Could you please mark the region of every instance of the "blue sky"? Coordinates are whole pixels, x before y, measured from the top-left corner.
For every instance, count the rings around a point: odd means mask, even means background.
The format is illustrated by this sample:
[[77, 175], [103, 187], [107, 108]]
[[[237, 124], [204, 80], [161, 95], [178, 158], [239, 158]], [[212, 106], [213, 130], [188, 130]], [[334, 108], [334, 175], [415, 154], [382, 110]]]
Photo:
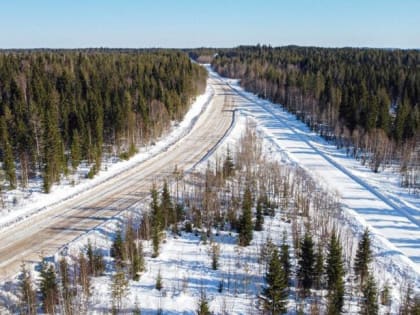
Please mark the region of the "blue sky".
[[210, 1], [196, 0], [113, 0], [0, 0], [0, 48], [29, 48], [40, 47], [63, 48], [92, 47], [172, 47], [176, 48], [209, 46], [218, 47], [231, 47], [243, 44], [269, 44], [273, 46], [279, 46], [291, 44], [336, 47], [353, 46], [411, 48], [420, 48], [420, 0], [214, 0]]

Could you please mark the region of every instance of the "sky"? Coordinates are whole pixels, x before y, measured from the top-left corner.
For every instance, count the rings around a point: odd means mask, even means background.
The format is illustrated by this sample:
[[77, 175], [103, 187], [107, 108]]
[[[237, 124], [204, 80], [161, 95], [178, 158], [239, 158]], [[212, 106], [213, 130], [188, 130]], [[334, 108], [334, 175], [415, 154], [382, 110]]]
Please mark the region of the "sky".
[[420, 48], [420, 0], [215, 0], [209, 1], [197, 0], [17, 0], [0, 0], [0, 48], [77, 48], [100, 47], [143, 48], [155, 47], [172, 48], [212, 47], [232, 47], [243, 45], [265, 44], [275, 46], [293, 45], [310, 46], [339, 47]]

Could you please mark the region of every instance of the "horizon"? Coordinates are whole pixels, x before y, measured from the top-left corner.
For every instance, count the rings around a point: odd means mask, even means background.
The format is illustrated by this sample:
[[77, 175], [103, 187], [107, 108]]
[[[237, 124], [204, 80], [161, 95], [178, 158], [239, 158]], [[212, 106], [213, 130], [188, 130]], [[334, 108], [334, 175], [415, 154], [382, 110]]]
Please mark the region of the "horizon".
[[169, 0], [143, 1], [132, 1], [128, 0], [119, 2], [94, 0], [88, 1], [77, 0], [66, 3], [60, 3], [50, 0], [34, 2], [27, 0], [19, 0], [2, 4], [3, 17], [0, 21], [0, 49], [84, 49], [95, 48], [136, 49], [171, 48], [178, 49], [205, 48], [231, 48], [243, 45], [269, 45], [273, 47], [295, 46], [337, 48], [420, 49], [420, 1], [410, 0], [399, 2], [388, 0], [355, 1], [311, 0], [285, 1], [267, 0], [261, 3], [250, 0], [245, 0], [240, 2], [216, 0], [208, 3], [186, 0], [175, 3]]

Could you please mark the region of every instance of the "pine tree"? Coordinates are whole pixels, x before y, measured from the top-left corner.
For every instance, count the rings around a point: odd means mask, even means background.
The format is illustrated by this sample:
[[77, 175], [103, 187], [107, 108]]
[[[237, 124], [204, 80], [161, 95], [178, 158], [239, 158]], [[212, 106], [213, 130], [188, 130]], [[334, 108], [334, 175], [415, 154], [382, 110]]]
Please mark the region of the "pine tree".
[[132, 315], [141, 315], [141, 310], [137, 302], [138, 301], [136, 301], [134, 309], [132, 313]]
[[277, 249], [274, 249], [271, 256], [268, 269], [266, 276], [267, 286], [263, 292], [264, 298], [264, 309], [272, 314], [282, 314], [287, 312], [287, 305], [288, 287], [285, 278], [284, 269], [282, 268], [282, 264], [279, 257], [279, 253]]
[[312, 238], [308, 232], [306, 232], [304, 238], [301, 242], [299, 259], [298, 264], [299, 264], [298, 273], [298, 278], [301, 285], [303, 289], [304, 296], [307, 296], [313, 286], [314, 278], [315, 257], [314, 250], [314, 244]]
[[80, 145], [80, 138], [77, 129], [75, 129], [73, 133], [73, 136], [71, 146], [71, 162], [73, 170], [76, 170], [80, 163], [81, 158]]
[[249, 187], [246, 187], [243, 198], [242, 204], [242, 208], [243, 212], [240, 220], [239, 233], [239, 244], [242, 246], [248, 246], [252, 240], [253, 236], [252, 210], [252, 196]]
[[362, 291], [363, 293], [363, 300], [361, 310], [361, 314], [364, 315], [377, 315], [379, 310], [378, 301], [378, 294], [376, 284], [374, 279], [372, 275], [368, 275], [367, 280], [364, 286]]
[[257, 202], [256, 211], [256, 217], [255, 228], [254, 226], [255, 231], [262, 231], [263, 229], [264, 220], [263, 211], [263, 199], [260, 197]]
[[65, 258], [61, 258], [59, 262], [60, 279], [61, 285], [61, 293], [63, 301], [64, 313], [67, 314], [71, 314], [72, 312], [72, 297], [73, 299], [72, 291], [70, 287], [70, 280], [69, 267], [67, 262]]
[[111, 256], [115, 258], [115, 261], [118, 266], [122, 267], [125, 258], [124, 241], [122, 237], [122, 233], [121, 229], [117, 229], [115, 237], [111, 250]]
[[342, 310], [344, 303], [344, 269], [342, 255], [342, 250], [339, 239], [333, 230], [330, 240], [328, 248], [328, 253], [326, 270], [327, 276], [328, 300], [328, 314], [331, 315], [340, 314]]
[[219, 265], [220, 250], [220, 246], [216, 243], [214, 243], [210, 245], [210, 250], [209, 252], [211, 257], [212, 263], [212, 268], [213, 270], [217, 270]]
[[283, 235], [283, 240], [281, 245], [280, 248], [280, 258], [281, 264], [283, 269], [284, 281], [288, 287], [290, 282], [291, 268], [290, 256], [289, 251], [289, 246], [287, 243], [286, 231]]
[[316, 253], [314, 271], [314, 285], [315, 289], [320, 290], [323, 286], [324, 263], [324, 258], [323, 256], [322, 247], [318, 245], [318, 249]]
[[229, 148], [227, 149], [226, 158], [223, 164], [223, 176], [224, 178], [228, 178], [234, 175], [235, 171], [235, 166], [232, 159]]
[[151, 191], [151, 193], [152, 201], [150, 207], [151, 207], [152, 225], [151, 230], [152, 228], [152, 236], [153, 252], [152, 257], [157, 257], [159, 254], [159, 248], [161, 237], [161, 232], [163, 228], [163, 218], [162, 214], [161, 209], [158, 202], [158, 193], [154, 185]]
[[206, 295], [204, 291], [202, 291], [200, 297], [198, 304], [197, 315], [211, 315]]
[[36, 293], [33, 287], [33, 281], [30, 273], [26, 268], [24, 264], [21, 267], [21, 278], [20, 287], [21, 299], [20, 314], [31, 315], [36, 315]]
[[165, 229], [167, 228], [169, 224], [176, 224], [176, 222], [174, 216], [174, 208], [169, 191], [167, 182], [165, 179], [163, 186], [161, 197], [160, 210], [162, 214], [163, 217], [162, 228]]
[[144, 256], [141, 241], [138, 246], [134, 246], [133, 261], [132, 259], [131, 270], [132, 279], [136, 281], [139, 281], [141, 272], [144, 271]]
[[41, 298], [44, 310], [47, 313], [54, 313], [55, 307], [58, 301], [58, 291], [55, 271], [53, 265], [49, 265], [44, 261], [42, 264], [40, 275], [41, 280], [40, 283]]
[[1, 147], [3, 155], [3, 168], [5, 172], [6, 179], [9, 183], [9, 189], [15, 189], [17, 184], [16, 177], [16, 173], [14, 160], [12, 147], [10, 143], [8, 130], [5, 117], [3, 115], [0, 120], [0, 125]]
[[354, 270], [356, 274], [360, 280], [360, 285], [363, 286], [366, 276], [367, 278], [368, 272], [369, 264], [372, 258], [372, 254], [370, 246], [370, 239], [369, 230], [365, 229], [361, 239], [358, 244], [354, 265]]
[[127, 279], [123, 270], [117, 270], [116, 274], [113, 276], [111, 286], [111, 294], [113, 301], [113, 306], [116, 310], [117, 312], [121, 309], [122, 305], [123, 298], [126, 297], [129, 291], [129, 284]]
[[88, 261], [85, 256], [83, 252], [80, 252], [78, 260], [78, 282], [81, 286], [83, 290], [84, 295], [85, 299], [89, 297], [91, 293], [90, 289], [90, 285], [89, 266]]
[[155, 287], [158, 291], [162, 290], [163, 286], [162, 278], [160, 269], [158, 272], [158, 274], [156, 280]]

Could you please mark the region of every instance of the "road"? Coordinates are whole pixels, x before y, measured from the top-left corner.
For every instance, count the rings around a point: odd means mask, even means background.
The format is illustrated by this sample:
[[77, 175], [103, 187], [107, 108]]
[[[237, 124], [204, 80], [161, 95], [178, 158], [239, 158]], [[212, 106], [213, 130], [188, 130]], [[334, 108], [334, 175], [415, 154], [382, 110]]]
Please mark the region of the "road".
[[233, 117], [233, 110], [229, 108], [231, 94], [226, 92], [231, 89], [210, 75], [209, 83], [215, 90], [213, 98], [206, 110], [202, 113], [189, 133], [166, 151], [94, 187], [80, 195], [50, 209], [41, 212], [15, 225], [0, 232], [0, 281], [6, 281], [18, 273], [22, 262], [35, 262], [40, 261], [40, 257], [53, 255], [60, 247], [113, 216], [126, 209], [148, 196], [151, 187], [154, 181], [171, 173], [175, 167], [186, 170], [191, 168], [211, 151], [223, 137], [231, 125]]

